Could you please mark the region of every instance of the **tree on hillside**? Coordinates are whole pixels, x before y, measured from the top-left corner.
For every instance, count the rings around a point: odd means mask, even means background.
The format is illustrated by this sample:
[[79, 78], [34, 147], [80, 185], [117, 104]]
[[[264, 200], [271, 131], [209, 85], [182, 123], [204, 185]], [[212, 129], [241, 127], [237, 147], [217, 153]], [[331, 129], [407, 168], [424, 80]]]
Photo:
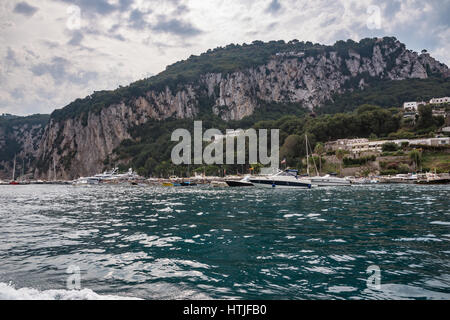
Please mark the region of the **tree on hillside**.
[[292, 165], [298, 162], [298, 158], [301, 156], [301, 152], [304, 148], [303, 147], [304, 139], [303, 139], [298, 135], [293, 134], [287, 137], [283, 145], [280, 150], [280, 158], [282, 159], [286, 158], [288, 165]]
[[432, 113], [432, 107], [428, 105], [422, 105], [420, 106], [419, 107], [419, 117], [416, 125], [416, 129], [427, 129], [433, 127], [435, 124]]
[[398, 150], [399, 149], [397, 144], [393, 142], [387, 142], [382, 145], [382, 151], [385, 152], [394, 152]]
[[413, 149], [409, 154], [409, 158], [413, 161], [415, 169], [415, 172], [421, 166], [422, 162], [422, 152], [416, 149]]

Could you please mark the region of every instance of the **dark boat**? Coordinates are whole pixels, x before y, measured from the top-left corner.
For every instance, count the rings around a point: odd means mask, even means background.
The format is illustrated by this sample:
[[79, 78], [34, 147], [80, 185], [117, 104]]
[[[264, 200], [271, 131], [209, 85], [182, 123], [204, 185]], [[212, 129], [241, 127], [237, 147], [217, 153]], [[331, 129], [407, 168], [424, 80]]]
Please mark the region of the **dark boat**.
[[229, 180], [225, 181], [228, 186], [231, 187], [249, 187], [254, 186], [253, 183], [252, 183], [249, 181], [250, 177], [246, 177], [243, 179], [238, 181], [234, 180]]
[[440, 178], [439, 179], [421, 180], [417, 181], [416, 184], [430, 185], [443, 184], [450, 184], [450, 179]]
[[173, 183], [173, 186], [178, 187], [184, 187], [193, 186], [197, 186], [197, 184], [189, 181], [185, 181], [187, 182], [175, 183]]

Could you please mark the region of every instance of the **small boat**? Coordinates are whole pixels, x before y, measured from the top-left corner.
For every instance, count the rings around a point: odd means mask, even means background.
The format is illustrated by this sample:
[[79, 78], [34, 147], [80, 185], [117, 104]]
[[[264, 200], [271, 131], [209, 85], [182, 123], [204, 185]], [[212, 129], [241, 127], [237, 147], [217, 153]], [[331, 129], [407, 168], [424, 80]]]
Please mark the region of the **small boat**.
[[250, 182], [250, 176], [246, 176], [246, 177], [238, 181], [234, 180], [227, 180], [225, 181], [228, 186], [231, 187], [249, 187], [254, 186], [253, 183]]
[[101, 181], [100, 178], [96, 177], [82, 177], [78, 179], [73, 181], [72, 184], [75, 185], [98, 185], [100, 182]]
[[414, 183], [419, 184], [429, 185], [438, 184], [450, 184], [450, 177], [442, 177], [435, 173], [427, 173], [422, 179], [422, 177]]
[[20, 185], [20, 183], [16, 181], [12, 181], [8, 184], [11, 185]]
[[189, 181], [185, 182], [181, 182], [180, 185], [183, 186], [197, 186], [197, 184], [193, 182]]
[[186, 182], [167, 182], [163, 183], [163, 186], [166, 187], [186, 187], [197, 186], [197, 184], [193, 182], [188, 181]]
[[228, 186], [227, 183], [226, 183], [222, 181], [211, 181], [210, 184], [210, 186], [215, 187], [226, 187]]
[[375, 184], [379, 183], [378, 179], [372, 178], [352, 178], [350, 180], [353, 185], [366, 185]]
[[258, 177], [250, 178], [251, 183], [258, 187], [275, 188], [306, 188], [311, 189], [312, 185], [311, 180], [298, 176], [298, 170], [289, 170], [281, 171], [274, 175], [262, 177]]
[[345, 178], [341, 178], [329, 175], [324, 175], [326, 176], [320, 176], [310, 177], [311, 183], [316, 186], [350, 186], [351, 182]]
[[398, 174], [396, 175], [391, 177], [391, 176], [385, 178], [385, 180], [387, 183], [396, 184], [412, 184], [417, 182], [418, 176], [417, 174]]

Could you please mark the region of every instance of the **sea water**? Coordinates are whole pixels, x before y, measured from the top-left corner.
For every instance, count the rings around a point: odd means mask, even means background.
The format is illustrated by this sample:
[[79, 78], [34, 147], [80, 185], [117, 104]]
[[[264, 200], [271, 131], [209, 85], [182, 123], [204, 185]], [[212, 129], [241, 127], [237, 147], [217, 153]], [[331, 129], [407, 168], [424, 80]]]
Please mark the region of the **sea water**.
[[168, 188], [144, 186], [76, 186], [30, 185], [26, 186], [0, 186], [0, 299], [109, 299], [130, 298], [153, 299], [450, 299], [450, 186], [383, 185], [319, 188], [310, 190], [192, 187]]

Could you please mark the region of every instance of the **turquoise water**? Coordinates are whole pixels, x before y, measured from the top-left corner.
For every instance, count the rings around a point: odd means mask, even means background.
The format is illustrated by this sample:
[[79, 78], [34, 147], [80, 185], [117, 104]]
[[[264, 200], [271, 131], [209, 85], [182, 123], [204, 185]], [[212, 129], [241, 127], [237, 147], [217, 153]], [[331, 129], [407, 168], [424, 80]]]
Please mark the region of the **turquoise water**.
[[[102, 295], [158, 299], [450, 299], [450, 186], [378, 185], [307, 190], [237, 189], [203, 187], [177, 188], [118, 186], [0, 186], [0, 297], [23, 298], [32, 293], [38, 295], [59, 290], [53, 297], [65, 298], [68, 266], [78, 266], [81, 271], [81, 287]], [[374, 265], [380, 267], [381, 287], [367, 287], [367, 268]]]

